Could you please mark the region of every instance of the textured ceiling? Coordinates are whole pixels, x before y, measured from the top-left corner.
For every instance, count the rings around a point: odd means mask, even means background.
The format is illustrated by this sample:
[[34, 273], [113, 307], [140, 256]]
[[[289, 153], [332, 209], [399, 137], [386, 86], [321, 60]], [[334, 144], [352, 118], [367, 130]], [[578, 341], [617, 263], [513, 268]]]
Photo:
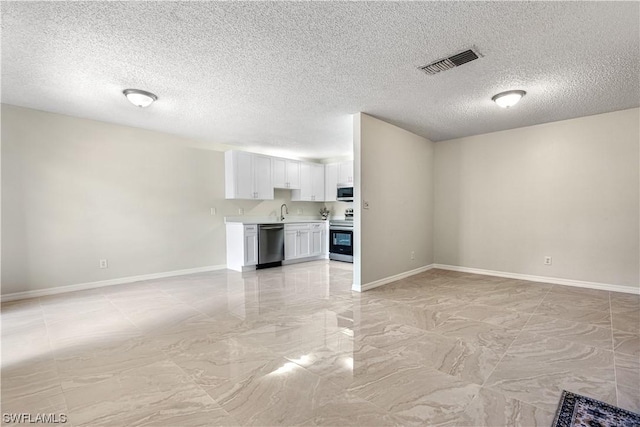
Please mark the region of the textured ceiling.
[[[351, 152], [351, 114], [363, 111], [436, 141], [634, 107], [640, 105], [640, 2], [259, 2], [68, 2], [2, 2], [2, 102], [21, 106], [167, 132], [206, 141], [260, 148], [267, 152], [315, 158], [342, 156]], [[478, 60], [436, 76], [428, 76], [416, 68], [473, 46], [484, 56]], [[124, 88], [138, 88], [157, 93], [159, 101], [145, 110], [131, 106], [121, 93]], [[491, 95], [508, 89], [524, 89], [529, 93], [517, 107], [504, 111], [491, 102]]]

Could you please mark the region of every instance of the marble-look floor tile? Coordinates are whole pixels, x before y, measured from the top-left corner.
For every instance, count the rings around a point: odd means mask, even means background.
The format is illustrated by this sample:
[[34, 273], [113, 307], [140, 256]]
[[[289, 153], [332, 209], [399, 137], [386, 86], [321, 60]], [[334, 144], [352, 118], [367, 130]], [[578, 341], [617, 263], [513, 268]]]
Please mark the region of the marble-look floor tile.
[[[44, 396], [35, 395], [17, 399], [7, 399], [3, 398], [1, 403], [3, 417], [8, 416], [19, 416], [22, 414], [30, 414], [33, 418], [38, 414], [50, 414], [54, 417], [49, 419], [50, 422], [45, 422], [31, 423], [38, 426], [43, 425], [57, 425], [72, 426], [67, 418], [68, 412], [65, 399], [61, 389], [57, 389], [57, 393]], [[1, 425], [21, 425], [16, 422], [5, 422], [4, 417]], [[27, 423], [23, 422], [22, 426]], [[62, 423], [63, 419], [66, 422]]]
[[90, 313], [102, 313], [110, 311], [114, 312], [116, 311], [112, 303], [102, 295], [93, 295], [83, 298], [77, 298], [67, 301], [60, 298], [42, 304], [42, 310], [44, 318], [47, 323], [51, 324], [62, 321], [71, 321], [83, 319], [92, 314]]
[[637, 334], [640, 334], [640, 310], [633, 309], [628, 311], [612, 311], [612, 328], [619, 330]]
[[358, 425], [362, 426], [425, 425], [543, 425], [565, 389], [632, 409], [639, 406], [636, 384], [640, 346], [634, 324], [640, 301], [636, 296], [434, 269], [363, 293], [351, 292], [352, 264], [320, 261], [243, 273], [226, 270], [161, 279], [2, 304], [0, 310], [2, 325], [2, 410], [25, 412], [63, 412], [69, 415], [68, 425]]
[[549, 302], [560, 305], [592, 311], [610, 311], [610, 300], [608, 291], [585, 292], [584, 288], [574, 288], [566, 289], [567, 287], [556, 286], [549, 291], [543, 302]]
[[429, 306], [434, 308], [417, 307], [399, 303], [388, 304], [367, 305], [361, 308], [360, 313], [368, 319], [374, 319], [391, 323], [402, 324], [416, 328], [426, 330], [430, 330], [438, 326], [448, 319], [453, 313], [459, 309], [459, 306], [451, 307]]
[[369, 401], [396, 416], [406, 425], [453, 425], [480, 388], [480, 386], [451, 376], [430, 368], [409, 367], [398, 369], [385, 376], [375, 375], [365, 378], [349, 387], [349, 391]]
[[137, 299], [126, 299], [113, 301], [113, 305], [126, 316], [126, 318], [140, 330], [144, 332], [149, 331], [155, 331], [163, 327], [171, 326], [178, 322], [199, 315], [203, 314], [188, 304], [181, 303], [174, 299], [169, 297], [156, 297], [151, 298]]
[[481, 346], [489, 348], [499, 353], [505, 352], [518, 334], [518, 329], [511, 329], [487, 323], [457, 318], [451, 318], [431, 331], [436, 333], [451, 337], [459, 338], [471, 343]]
[[526, 359], [510, 360], [505, 356], [485, 383], [485, 387], [501, 393], [508, 397], [525, 402], [544, 410], [551, 412], [556, 410], [562, 391], [566, 390], [594, 398], [616, 405], [616, 388], [615, 381], [607, 381], [597, 377], [568, 370], [562, 371], [555, 369], [551, 370], [543, 363], [530, 363]]
[[471, 300], [472, 303], [493, 306], [502, 309], [506, 309], [518, 311], [525, 313], [533, 313], [541, 303], [547, 292], [546, 290], [539, 290], [517, 293], [512, 292], [510, 293], [497, 290], [488, 295], [484, 295], [484, 292], [479, 292], [478, 295]]
[[134, 369], [123, 374], [98, 383], [66, 390], [64, 394], [70, 414], [70, 421], [75, 425], [180, 425], [227, 424], [238, 424], [199, 387], [192, 383], [178, 367], [170, 362], [159, 362], [142, 368]]
[[47, 323], [47, 327], [52, 348], [57, 349], [76, 346], [90, 346], [96, 343], [130, 339], [141, 336], [141, 331], [137, 328], [120, 312], [115, 307], [91, 312], [83, 313], [73, 318], [69, 318], [55, 323]]
[[51, 348], [49, 335], [45, 326], [39, 323], [37, 325], [33, 324], [32, 326], [14, 333], [2, 334], [1, 362], [3, 371], [7, 368], [15, 366], [19, 366], [34, 360], [51, 359]]
[[610, 297], [611, 311], [615, 313], [616, 312], [621, 312], [640, 311], [640, 295], [627, 293], [614, 292], [610, 292]]
[[19, 301], [7, 303], [3, 303], [0, 312], [0, 322], [1, 332], [3, 337], [9, 335], [17, 333], [21, 334], [30, 332], [34, 329], [44, 329], [44, 316], [41, 308], [38, 299], [32, 299], [22, 303]]
[[55, 361], [51, 358], [44, 356], [37, 359], [28, 359], [21, 361], [21, 363], [8, 366], [2, 368], [1, 398], [3, 403], [25, 399], [51, 399], [61, 394], [60, 380], [57, 371]]
[[622, 331], [614, 329], [613, 332], [614, 348], [616, 352], [622, 353], [634, 356], [640, 358], [640, 335], [626, 331]]
[[313, 396], [321, 387], [328, 388], [335, 396], [336, 390], [335, 386], [320, 377], [309, 372], [295, 363], [280, 358], [271, 361], [259, 369], [228, 381], [215, 387], [205, 387], [206, 392], [233, 417], [243, 425], [296, 425], [301, 424], [311, 418], [310, 405]]
[[233, 327], [241, 323], [240, 319], [226, 319], [221, 322], [201, 314], [198, 314], [169, 326], [145, 333], [157, 347], [169, 355], [180, 354], [190, 347], [201, 342], [214, 343], [236, 334]]
[[609, 328], [611, 327], [611, 316], [609, 310], [603, 311], [594, 311], [572, 306], [571, 305], [561, 304], [544, 300], [535, 311], [535, 314], [548, 316], [570, 321], [590, 324], [598, 327]]
[[455, 425], [458, 427], [489, 427], [502, 426], [525, 427], [546, 427], [551, 425], [554, 418], [554, 412], [543, 410], [531, 405], [512, 398], [507, 397], [498, 392], [483, 387], [466, 409], [464, 413]]
[[368, 346], [354, 347], [354, 343], [351, 341], [339, 349], [321, 348], [311, 353], [297, 354], [286, 358], [291, 361], [343, 388], [350, 386], [362, 376], [366, 376], [373, 370], [386, 363], [392, 366], [399, 362], [397, 357], [376, 347]]
[[123, 375], [129, 371], [144, 367], [148, 365], [167, 360], [166, 356], [149, 338], [135, 338], [129, 340], [97, 343], [91, 346], [82, 346], [57, 349], [54, 353], [59, 377], [64, 391], [72, 388], [85, 386]]
[[471, 304], [456, 312], [454, 317], [484, 322], [511, 329], [521, 329], [527, 322], [531, 315], [530, 314], [512, 310], [505, 310], [492, 306], [476, 304]]
[[611, 292], [603, 290], [593, 289], [573, 286], [563, 285], [554, 285], [551, 289], [550, 294], [555, 295], [566, 295], [574, 297], [577, 299], [581, 298], [585, 298], [600, 299], [604, 300], [608, 299]]
[[615, 353], [615, 365], [617, 385], [626, 387], [630, 389], [635, 389], [640, 395], [640, 357], [620, 353]]
[[424, 335], [425, 331], [402, 324], [389, 323], [385, 321], [381, 321], [374, 319], [366, 319], [370, 321], [361, 321], [354, 325], [354, 339], [357, 345], [368, 345], [383, 349], [388, 349], [390, 348], [397, 349], [418, 339]]
[[367, 401], [320, 377], [312, 374], [294, 363], [280, 359], [269, 363], [261, 369], [217, 387], [205, 387], [211, 396], [244, 425], [320, 425], [333, 426], [340, 425], [385, 426], [402, 425], [399, 419]]
[[617, 406], [622, 408], [636, 413], [640, 413], [640, 394], [637, 389], [619, 386], [617, 390]]
[[563, 372], [570, 371], [590, 377], [598, 378], [607, 381], [615, 381], [614, 354], [612, 350], [607, 350], [563, 340], [543, 336], [523, 331], [514, 341], [500, 363], [501, 368], [507, 366], [514, 367], [519, 365], [523, 367], [525, 373], [527, 369], [545, 368], [547, 372]]
[[450, 375], [474, 383], [482, 385], [494, 369], [504, 354], [504, 351], [496, 351], [482, 345], [459, 338], [445, 336], [435, 333], [427, 333], [420, 338], [401, 347], [388, 349], [388, 351], [396, 355], [403, 360], [414, 362], [433, 368]]
[[198, 342], [185, 349], [182, 353], [171, 355], [172, 360], [199, 385], [206, 386], [216, 386], [261, 368], [270, 361], [276, 359], [281, 360], [278, 356], [264, 347], [257, 345], [239, 337], [227, 338], [217, 342]]
[[530, 332], [547, 337], [555, 338], [609, 350], [613, 350], [613, 341], [611, 329], [592, 325], [585, 323], [575, 322], [542, 315], [533, 315], [524, 328], [524, 331]]

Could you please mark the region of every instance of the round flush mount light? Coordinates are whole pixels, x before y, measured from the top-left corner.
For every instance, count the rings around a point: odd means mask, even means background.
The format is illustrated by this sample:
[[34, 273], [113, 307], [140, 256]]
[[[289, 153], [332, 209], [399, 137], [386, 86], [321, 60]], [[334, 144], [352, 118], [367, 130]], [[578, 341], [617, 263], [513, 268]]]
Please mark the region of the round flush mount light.
[[152, 93], [143, 90], [135, 89], [124, 89], [123, 93], [131, 103], [137, 106], [142, 108], [147, 107], [151, 104], [158, 99], [156, 95]]
[[522, 90], [511, 90], [509, 91], [502, 92], [493, 96], [492, 99], [497, 105], [503, 108], [508, 108], [513, 106], [519, 102], [522, 97], [527, 93]]

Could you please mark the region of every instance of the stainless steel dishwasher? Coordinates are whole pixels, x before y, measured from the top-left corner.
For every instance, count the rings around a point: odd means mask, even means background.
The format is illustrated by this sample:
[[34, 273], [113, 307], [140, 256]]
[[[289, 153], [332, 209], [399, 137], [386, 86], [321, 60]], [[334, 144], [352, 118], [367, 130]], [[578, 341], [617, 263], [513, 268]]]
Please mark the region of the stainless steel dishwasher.
[[258, 253], [258, 264], [257, 268], [262, 268], [280, 265], [284, 258], [284, 224], [265, 224], [259, 225], [258, 244], [259, 248]]

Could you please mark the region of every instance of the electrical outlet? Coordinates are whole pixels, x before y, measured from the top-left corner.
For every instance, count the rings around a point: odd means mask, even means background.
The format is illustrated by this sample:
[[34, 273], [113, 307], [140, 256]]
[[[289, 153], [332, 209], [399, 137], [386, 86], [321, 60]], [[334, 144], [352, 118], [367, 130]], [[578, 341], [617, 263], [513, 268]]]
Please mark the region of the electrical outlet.
[[411, 254], [411, 260], [415, 260], [415, 251], [412, 251]]
[[244, 215], [244, 210], [243, 208], [239, 208], [238, 210], [238, 214], [240, 215]]
[[302, 208], [298, 208], [297, 210], [297, 214], [300, 215], [303, 213], [303, 209]]
[[210, 214], [213, 216], [215, 216], [217, 213], [217, 209], [215, 208], [211, 208], [210, 210]]
[[545, 256], [544, 259], [544, 265], [552, 265], [552, 257], [550, 256]]
[[108, 260], [106, 259], [103, 259], [99, 260], [99, 267], [100, 269], [104, 269], [108, 268]]
[[367, 201], [363, 201], [363, 209], [369, 209], [369, 202]]

